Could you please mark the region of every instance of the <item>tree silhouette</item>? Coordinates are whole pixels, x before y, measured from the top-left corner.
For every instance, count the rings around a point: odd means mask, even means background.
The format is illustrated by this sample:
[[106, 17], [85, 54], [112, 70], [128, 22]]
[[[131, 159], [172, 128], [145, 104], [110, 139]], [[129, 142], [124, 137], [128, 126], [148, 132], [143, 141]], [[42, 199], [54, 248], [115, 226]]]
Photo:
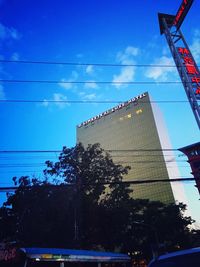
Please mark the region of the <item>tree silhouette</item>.
[[19, 178], [13, 177], [14, 184], [18, 187], [14, 194], [8, 196], [7, 200], [0, 210], [0, 240], [16, 240], [25, 246], [55, 247], [91, 249], [100, 249], [127, 252], [139, 252], [142, 258], [151, 258], [150, 247], [162, 245], [167, 251], [198, 245], [199, 231], [191, 231], [188, 227], [194, 221], [189, 217], [184, 217], [185, 205], [181, 204], [177, 205], [173, 204], [168, 205], [143, 199], [136, 199], [130, 198], [131, 190], [127, 184], [122, 182], [123, 175], [128, 173], [129, 168], [114, 163], [110, 155], [103, 150], [99, 144], [90, 145], [85, 149], [81, 143], [72, 148], [64, 147], [57, 162], [47, 161], [43, 180], [32, 177], [24, 176]]

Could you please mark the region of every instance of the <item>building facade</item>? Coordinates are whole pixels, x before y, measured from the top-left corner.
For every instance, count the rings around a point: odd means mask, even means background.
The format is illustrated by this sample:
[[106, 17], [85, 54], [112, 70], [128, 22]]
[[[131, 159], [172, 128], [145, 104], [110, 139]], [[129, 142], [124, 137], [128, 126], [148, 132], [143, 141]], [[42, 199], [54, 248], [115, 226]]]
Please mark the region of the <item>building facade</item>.
[[[132, 167], [127, 176], [124, 176], [124, 180], [133, 181], [141, 180], [170, 179], [179, 177], [178, 169], [174, 160], [175, 160], [171, 150], [165, 151], [170, 146], [166, 132], [160, 112], [156, 106], [151, 101], [147, 92], [131, 99], [84, 122], [77, 126], [77, 143], [81, 142], [85, 147], [89, 144], [100, 143], [101, 147], [110, 153], [114, 162], [122, 165]], [[165, 203], [172, 203], [178, 200], [183, 202], [184, 194], [181, 188], [173, 183], [167, 182], [158, 182], [152, 183], [136, 184], [132, 185], [133, 189], [132, 198], [148, 199], [158, 201]]]
[[199, 193], [200, 195], [200, 142], [197, 143], [193, 144], [192, 144], [185, 147], [178, 149], [182, 152], [188, 157], [188, 161], [190, 164], [192, 172], [190, 173], [194, 176], [196, 184], [195, 186], [197, 187]]

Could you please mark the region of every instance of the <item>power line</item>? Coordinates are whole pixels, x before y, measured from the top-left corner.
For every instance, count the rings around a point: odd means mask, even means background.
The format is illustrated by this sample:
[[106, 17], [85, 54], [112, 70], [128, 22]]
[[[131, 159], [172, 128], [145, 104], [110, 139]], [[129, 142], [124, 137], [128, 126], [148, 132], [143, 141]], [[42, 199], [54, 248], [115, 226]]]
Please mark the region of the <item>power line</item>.
[[[45, 158], [47, 157], [38, 155], [30, 156], [19, 156], [21, 157], [15, 156], [1, 156], [0, 154], [0, 160], [22, 160], [23, 159], [27, 160], [38, 159], [42, 160], [43, 159], [47, 159]], [[112, 158], [130, 158], [128, 157], [139, 158], [143, 156], [144, 155], [127, 155], [121, 154], [123, 155], [113, 155]], [[147, 154], [144, 156], [153, 157], [151, 156], [156, 157], [164, 156], [169, 157], [174, 157], [174, 154], [165, 154], [161, 153], [159, 154]], [[50, 155], [51, 159], [58, 159], [58, 156], [56, 155]], [[184, 158], [185, 157], [187, 156], [183, 154]], [[179, 158], [181, 154], [178, 155]]]
[[[61, 150], [0, 150], [0, 154], [8, 154], [21, 153], [19, 154], [28, 153], [59, 153], [64, 152]], [[170, 151], [176, 151], [181, 152], [177, 149], [165, 148], [161, 149], [128, 149], [121, 149], [109, 150], [105, 150], [103, 151], [110, 152], [153, 152]]]
[[[34, 166], [34, 170], [27, 169], [23, 169], [7, 170], [2, 170], [1, 168], [0, 172], [0, 176], [14, 174], [14, 176], [18, 176], [16, 175], [19, 174], [19, 176], [27, 176], [27, 174], [35, 175], [39, 175], [39, 176], [43, 175], [43, 168], [42, 170], [40, 169], [35, 169], [35, 167]], [[181, 169], [187, 169], [189, 171], [191, 170], [190, 166], [178, 166], [180, 170]], [[144, 170], [144, 168], [143, 166], [137, 166], [137, 170], [142, 170], [140, 171]], [[156, 168], [153, 166], [149, 166], [151, 167], [146, 168], [146, 170], [151, 170]], [[170, 169], [174, 168], [173, 166], [169, 166], [166, 168], [170, 168]], [[159, 167], [157, 168], [158, 170], [163, 169], [163, 167]]]
[[117, 149], [113, 150], [115, 149], [106, 150], [104, 151], [113, 152], [143, 152], [150, 151], [148, 152], [155, 151], [177, 151], [181, 152], [177, 149], [165, 148], [161, 149], [157, 148], [159, 149], [154, 148], [152, 149], [123, 149], [119, 150], [121, 149]]
[[[14, 171], [9, 170], [12, 168], [5, 167], [8, 169], [0, 168], [0, 174], [17, 173], [24, 173], [26, 174], [28, 172], [34, 173], [38, 173], [42, 174], [44, 170], [43, 168], [47, 166], [44, 165], [43, 166], [18, 166], [20, 167], [16, 169], [17, 166], [13, 166], [14, 170]], [[148, 166], [148, 168], [145, 164], [145, 170], [155, 169], [155, 166]], [[188, 168], [186, 169], [191, 170], [191, 168], [189, 164], [187, 165], [189, 166], [177, 166], [180, 168]], [[141, 167], [141, 165], [137, 166], [137, 170], [140, 169], [140, 170], [144, 170], [144, 163]], [[158, 165], [157, 170], [163, 169], [165, 167], [163, 166], [159, 166]], [[174, 168], [174, 166], [167, 166], [167, 170], [169, 168]], [[34, 168], [34, 170], [27, 169], [27, 168]], [[134, 167], [132, 171], [135, 171]], [[42, 170], [41, 168], [42, 167]]]
[[[87, 62], [83, 63], [77, 62], [73, 62], [59, 61], [61, 62], [55, 61], [43, 61], [25, 60], [0, 60], [0, 63], [8, 63], [27, 64], [34, 64], [53, 65], [59, 65], [78, 66], [94, 66], [113, 67], [154, 67], [159, 68], [157, 67], [166, 68], [176, 68], [176, 65], [164, 64], [125, 64], [107, 63], [91, 63]], [[182, 66], [177, 66], [180, 67], [184, 67]]]
[[[147, 84], [182, 84], [182, 82], [180, 81], [128, 81], [130, 82], [126, 81], [71, 81], [45, 80], [20, 80], [12, 79], [14, 80], [8, 79], [0, 79], [0, 82], [9, 83], [29, 83], [54, 84], [93, 84], [120, 84], [118, 85], [125, 84]], [[193, 83], [191, 82], [187, 82], [187, 81], [184, 83]]]
[[[196, 181], [196, 179], [194, 178], [189, 177], [187, 178], [183, 178], [165, 179], [149, 179], [141, 180], [129, 181], [111, 182], [107, 182], [89, 183], [91, 184], [86, 183], [82, 183], [82, 185], [94, 185], [92, 186], [99, 185], [105, 185], [124, 184], [144, 184], [165, 182], [181, 182]], [[52, 187], [60, 189], [60, 188], [65, 187], [72, 186], [76, 186], [76, 183], [70, 183], [72, 184], [60, 185], [39, 185], [39, 187], [45, 186], [46, 187]], [[13, 187], [0, 187], [0, 192], [4, 191], [2, 192], [8, 191], [8, 192], [17, 190], [20, 187], [15, 186]], [[27, 186], [22, 189], [26, 189], [33, 188], [33, 186]]]
[[[126, 158], [130, 157], [137, 158], [143, 157], [145, 155], [113, 155], [112, 158]], [[170, 157], [174, 157], [174, 154], [165, 154], [161, 153], [159, 154], [146, 154], [145, 157], [147, 156], [150, 157], [158, 157], [163, 156], [168, 157], [172, 158]], [[185, 154], [184, 156], [186, 156]], [[1, 156], [0, 158], [1, 160]]]
[[[136, 164], [153, 163], [164, 163], [162, 162], [168, 163], [185, 162], [187, 162], [187, 160], [178, 160], [172, 159], [166, 160], [162, 159], [164, 160], [154, 159], [156, 160], [135, 160], [123, 161], [118, 161], [115, 163], [122, 164], [128, 164], [128, 163], [132, 164], [132, 163]], [[18, 167], [36, 167], [45, 166], [45, 161], [44, 163], [40, 162], [33, 162], [31, 163], [6, 163], [0, 164], [0, 168], [5, 168]]]
[[29, 153], [27, 154], [32, 153], [60, 153], [63, 151], [61, 150], [0, 150], [0, 154], [25, 154]]
[[[117, 101], [119, 100], [113, 101], [107, 101], [101, 100], [103, 101], [91, 100], [46, 100], [48, 99], [42, 100], [31, 100], [17, 99], [2, 99], [1, 101], [0, 99], [0, 103], [45, 103], [43, 102], [50, 103], [59, 103], [82, 104], [89, 104], [87, 103], [102, 104], [112, 103], [116, 104], [126, 102], [124, 101]], [[187, 103], [190, 101], [186, 100], [160, 100], [156, 101], [140, 101], [140, 103]]]
[[53, 65], [59, 65], [78, 66], [96, 66], [115, 67], [176, 67], [175, 65], [163, 64], [123, 64], [105, 63], [90, 63], [68, 62], [49, 61], [42, 61], [24, 60], [0, 60], [1, 63], [9, 63], [34, 64]]
[[[7, 185], [7, 187], [12, 187], [9, 182], [0, 182], [0, 187], [4, 186], [2, 185]], [[174, 178], [177, 179], [186, 179], [189, 181], [191, 180], [188, 180], [189, 179], [195, 179], [193, 177], [189, 177], [189, 178], [187, 176], [183, 176], [180, 178]], [[168, 178], [166, 179], [164, 180], [166, 180], [170, 181], [169, 180]], [[57, 186], [53, 184], [52, 184], [52, 186]]]

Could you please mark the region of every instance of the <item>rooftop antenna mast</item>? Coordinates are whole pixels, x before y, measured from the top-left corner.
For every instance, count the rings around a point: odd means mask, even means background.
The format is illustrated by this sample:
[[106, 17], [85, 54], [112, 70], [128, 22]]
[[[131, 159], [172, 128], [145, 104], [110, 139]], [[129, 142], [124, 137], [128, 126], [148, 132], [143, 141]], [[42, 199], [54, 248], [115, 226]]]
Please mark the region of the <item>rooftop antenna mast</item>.
[[197, 123], [200, 130], [200, 108], [199, 104], [200, 96], [200, 72], [196, 63], [189, 48], [181, 31], [180, 28], [194, 0], [183, 0], [178, 10], [176, 15], [172, 15], [160, 13], [158, 13], [160, 32], [161, 34], [165, 34], [166, 39], [177, 68], [187, 96], [190, 104]]

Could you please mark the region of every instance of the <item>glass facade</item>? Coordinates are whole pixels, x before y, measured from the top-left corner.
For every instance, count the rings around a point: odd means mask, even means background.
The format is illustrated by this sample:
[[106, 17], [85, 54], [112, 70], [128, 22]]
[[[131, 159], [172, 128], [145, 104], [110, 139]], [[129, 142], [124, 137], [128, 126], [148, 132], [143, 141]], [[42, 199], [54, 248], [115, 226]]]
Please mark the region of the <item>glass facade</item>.
[[[124, 176], [124, 180], [134, 181], [139, 180], [164, 179], [169, 179], [169, 175], [167, 170], [166, 161], [164, 157], [161, 143], [154, 115], [153, 108], [150, 101], [148, 93], [144, 93], [141, 97], [134, 101], [127, 101], [121, 106], [116, 107], [93, 118], [78, 126], [77, 127], [77, 143], [80, 142], [85, 146], [89, 144], [100, 143], [101, 147], [109, 151], [113, 159], [113, 161], [122, 165], [132, 167], [127, 176]], [[145, 199], [156, 200], [166, 203], [170, 203], [175, 202], [170, 182], [158, 182], [156, 183], [149, 183], [132, 185], [133, 189], [132, 197]]]

